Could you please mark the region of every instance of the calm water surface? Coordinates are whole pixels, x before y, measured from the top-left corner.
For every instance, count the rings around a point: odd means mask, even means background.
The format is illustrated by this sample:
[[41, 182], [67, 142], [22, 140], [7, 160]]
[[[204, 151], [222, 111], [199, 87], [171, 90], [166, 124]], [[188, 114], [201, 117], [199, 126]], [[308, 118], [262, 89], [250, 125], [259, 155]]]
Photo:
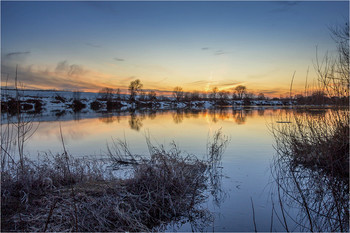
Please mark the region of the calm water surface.
[[[150, 133], [152, 142], [168, 146], [173, 140], [184, 151], [202, 158], [206, 155], [206, 147], [208, 136], [220, 129], [231, 139], [223, 156], [222, 163], [222, 174], [221, 183], [222, 191], [217, 194], [218, 203], [210, 194], [207, 201], [202, 205], [214, 214], [214, 221], [204, 230], [211, 231], [254, 231], [252, 201], [254, 206], [256, 226], [259, 231], [270, 231], [270, 225], [273, 220], [273, 231], [285, 231], [276, 216], [271, 220], [271, 216], [273, 205], [278, 206], [278, 200], [273, 191], [274, 187], [271, 175], [271, 165], [275, 152], [273, 148], [274, 139], [267, 126], [284, 110], [275, 109], [259, 110], [206, 110], [194, 112], [175, 111], [159, 112], [151, 112], [140, 114], [102, 114], [98, 117], [88, 118], [83, 117], [79, 120], [52, 121], [40, 122], [39, 127], [35, 133], [26, 144], [26, 152], [33, 158], [39, 153], [50, 151], [54, 154], [63, 152], [60, 140], [59, 125], [61, 126], [67, 150], [74, 156], [104, 155], [106, 151], [106, 144], [111, 143], [112, 139], [127, 139], [132, 152], [138, 154], [147, 154], [147, 147], [144, 134]], [[168, 231], [191, 231], [191, 224], [187, 223], [178, 227], [169, 227]], [[289, 215], [297, 214], [295, 210], [289, 210]], [[280, 213], [277, 207], [276, 213]]]

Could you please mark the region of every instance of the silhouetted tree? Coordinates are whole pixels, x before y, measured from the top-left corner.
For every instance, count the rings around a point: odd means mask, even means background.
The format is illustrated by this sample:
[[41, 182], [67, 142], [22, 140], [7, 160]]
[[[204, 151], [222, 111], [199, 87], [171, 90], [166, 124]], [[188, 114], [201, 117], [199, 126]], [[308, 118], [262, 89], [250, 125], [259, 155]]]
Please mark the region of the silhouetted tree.
[[139, 93], [139, 100], [144, 101], [146, 100], [146, 94], [142, 89]]
[[238, 97], [235, 91], [234, 91], [232, 95], [232, 99], [235, 100], [239, 99], [238, 98]]
[[314, 91], [312, 94], [311, 99], [312, 97], [312, 103], [315, 104], [323, 104], [325, 103], [326, 93], [322, 91]]
[[184, 94], [183, 100], [186, 102], [191, 102], [191, 94], [187, 92], [185, 93]]
[[173, 92], [173, 96], [176, 100], [177, 102], [181, 101], [184, 95], [183, 90], [181, 87], [178, 86], [174, 88]]
[[258, 96], [259, 101], [260, 100], [264, 100], [265, 99], [265, 95], [263, 93], [259, 93]]
[[120, 89], [119, 88], [117, 89], [116, 90], [115, 92], [117, 100], [120, 100], [121, 98]]
[[132, 81], [129, 86], [130, 95], [130, 99], [131, 101], [135, 101], [136, 94], [140, 92], [142, 87], [143, 87], [143, 83], [142, 85], [139, 79], [135, 79], [137, 80]]
[[240, 85], [236, 87], [235, 90], [237, 94], [239, 99], [243, 99], [244, 96], [247, 90], [248, 89], [244, 86], [242, 85]]
[[200, 100], [200, 95], [199, 91], [193, 91], [191, 94], [191, 99], [192, 101], [196, 101]]
[[222, 104], [227, 104], [228, 98], [228, 92], [224, 91], [219, 91], [218, 94], [219, 100], [221, 105]]
[[150, 91], [148, 94], [148, 100], [153, 102], [157, 100], [156, 96], [156, 92], [154, 91]]
[[102, 88], [99, 92], [101, 96], [101, 98], [105, 100], [110, 101], [113, 99], [113, 96], [115, 92], [114, 89], [105, 87], [106, 88]]
[[218, 89], [219, 88], [215, 87], [212, 89], [212, 91], [210, 95], [211, 98], [216, 102], [217, 101], [217, 97]]

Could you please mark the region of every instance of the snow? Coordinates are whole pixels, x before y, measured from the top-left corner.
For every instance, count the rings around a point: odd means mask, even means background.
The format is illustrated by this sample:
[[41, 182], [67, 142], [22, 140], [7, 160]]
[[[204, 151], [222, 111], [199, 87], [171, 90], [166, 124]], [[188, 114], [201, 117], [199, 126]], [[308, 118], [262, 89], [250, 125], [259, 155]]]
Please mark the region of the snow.
[[[71, 119], [66, 115], [75, 115], [71, 107], [75, 96], [77, 96], [83, 104], [86, 104], [86, 108], [82, 109], [79, 113], [85, 117], [94, 117], [98, 113], [107, 111], [107, 101], [98, 100], [102, 107], [96, 112], [90, 108], [90, 104], [95, 101], [100, 97], [100, 93], [86, 92], [82, 92], [76, 93], [68, 91], [40, 90], [23, 90], [18, 92], [21, 101], [26, 101], [35, 99], [41, 101], [43, 110], [39, 115], [45, 119], [50, 120], [57, 120], [57, 118], [64, 119]], [[163, 98], [158, 97], [156, 102], [154, 103], [153, 108], [161, 110], [182, 109], [188, 108], [195, 109], [208, 109], [216, 107], [214, 102], [207, 100], [203, 101], [181, 102], [175, 102], [175, 98], [170, 98], [159, 100]], [[283, 102], [279, 100], [250, 100], [251, 106], [282, 106]], [[118, 111], [127, 111], [130, 109], [136, 109], [136, 104], [127, 101], [129, 95], [121, 95], [121, 100], [120, 102], [122, 106]], [[7, 101], [9, 97], [15, 98], [16, 94], [16, 90], [5, 89], [1, 89], [1, 101]], [[232, 108], [237, 109], [245, 108], [243, 100], [231, 100]], [[295, 101], [290, 101], [287, 105], [291, 106], [297, 102]], [[34, 107], [34, 103], [30, 102], [25, 103], [30, 104]], [[30, 113], [32, 110], [23, 111]], [[4, 116], [2, 116], [2, 120], [4, 120]]]

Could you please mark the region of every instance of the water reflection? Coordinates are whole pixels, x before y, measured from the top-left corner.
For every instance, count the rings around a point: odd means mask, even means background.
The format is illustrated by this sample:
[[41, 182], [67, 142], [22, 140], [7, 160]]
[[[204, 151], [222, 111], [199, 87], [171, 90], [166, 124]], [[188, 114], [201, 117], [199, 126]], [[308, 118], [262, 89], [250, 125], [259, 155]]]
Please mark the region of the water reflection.
[[183, 121], [184, 115], [182, 110], [177, 110], [175, 111], [174, 111], [172, 115], [174, 123], [177, 124], [181, 123]]
[[[215, 212], [215, 221], [210, 227], [206, 228], [199, 222], [210, 223], [207, 216], [200, 218], [193, 216], [186, 220], [186, 227], [174, 228], [183, 231], [191, 231], [191, 229], [198, 229], [221, 231], [255, 231], [252, 226], [251, 195], [254, 201], [257, 224], [259, 230], [266, 231], [270, 230], [271, 205], [265, 201], [270, 199], [270, 193], [266, 189], [273, 150], [271, 146], [273, 138], [266, 128], [266, 123], [270, 122], [272, 116], [286, 115], [294, 112], [297, 116], [310, 115], [303, 110], [250, 108], [252, 109], [222, 108], [221, 109], [199, 110], [145, 111], [100, 113], [80, 113], [80, 120], [75, 121], [72, 114], [68, 112], [59, 118], [67, 148], [73, 156], [105, 155], [107, 142], [112, 138], [124, 138], [129, 142], [133, 153], [143, 155], [148, 153], [144, 138], [144, 131], [148, 129], [157, 143], [166, 145], [172, 141], [176, 141], [181, 149], [195, 155], [205, 158], [208, 133], [221, 128], [225, 134], [231, 136], [231, 142], [223, 158], [223, 162], [213, 163], [208, 171], [208, 187], [206, 195], [211, 196], [203, 206]], [[302, 170], [302, 167], [293, 167], [286, 162], [280, 161], [274, 168], [277, 175], [281, 200], [288, 219], [289, 231], [301, 220], [296, 218], [297, 214], [289, 209], [303, 209], [303, 196], [307, 203], [324, 198], [318, 206], [327, 205], [333, 210], [337, 208], [336, 204], [332, 205], [326, 202], [332, 195], [336, 194], [333, 199], [342, 200], [337, 197], [343, 195], [346, 199], [346, 187], [337, 180], [321, 176], [321, 180], [317, 181], [317, 170]], [[41, 151], [50, 151], [54, 154], [63, 150], [60, 140], [59, 124], [56, 117], [41, 116], [39, 129], [28, 142], [26, 152], [34, 157]], [[279, 231], [286, 230], [281, 227], [274, 212], [274, 230]], [[279, 205], [279, 199], [274, 197], [275, 210]], [[303, 190], [302, 194], [292, 193], [298, 190], [298, 185]], [[297, 186], [291, 173], [296, 173]], [[282, 222], [283, 218], [281, 211], [277, 211]], [[330, 182], [337, 183], [335, 187], [330, 186]], [[314, 118], [322, 118], [322, 115], [312, 116]], [[310, 181], [314, 185], [307, 185]], [[322, 195], [316, 196], [320, 191]]]
[[116, 122], [120, 122], [120, 114], [116, 113], [117, 114], [107, 113], [103, 113], [101, 118], [100, 116], [99, 119], [99, 120], [104, 123], [106, 124], [110, 124], [116, 121]]
[[244, 109], [222, 108], [216, 109], [199, 110], [189, 109], [182, 109], [162, 111], [150, 110], [138, 110], [127, 112], [120, 113], [116, 112], [104, 113], [98, 117], [102, 122], [107, 124], [112, 123], [115, 121], [119, 122], [121, 115], [129, 117], [129, 120], [128, 120], [130, 128], [137, 131], [141, 130], [143, 126], [142, 122], [146, 119], [154, 120], [158, 115], [171, 114], [174, 124], [181, 124], [186, 119], [196, 119], [201, 117], [205, 117], [211, 122], [216, 123], [220, 121], [229, 121], [234, 122], [238, 125], [246, 124], [248, 118], [254, 118], [256, 115], [262, 117], [267, 113], [271, 112], [271, 109], [258, 108], [256, 109]]
[[[130, 128], [134, 130], [138, 131], [142, 128], [143, 124], [142, 125], [142, 120], [145, 119], [145, 115], [141, 113], [141, 114], [138, 115], [134, 112], [133, 111], [130, 115], [129, 124]], [[153, 120], [155, 117], [154, 115]]]
[[[349, 232], [349, 185], [348, 180], [330, 176], [317, 169], [307, 168], [301, 165], [295, 165], [290, 161], [282, 159], [278, 159], [273, 166], [273, 172], [277, 187], [277, 191], [280, 203], [275, 203], [281, 207], [282, 213], [278, 216], [281, 220], [285, 218], [290, 219], [297, 224], [297, 231], [307, 231], [332, 232], [336, 231]], [[293, 216], [288, 213], [288, 209], [293, 209], [299, 210], [297, 215]], [[292, 227], [284, 221], [285, 230], [290, 231]]]
[[[288, 122], [288, 124], [275, 125], [272, 130], [276, 140], [276, 147], [277, 153], [272, 168], [272, 173], [275, 181], [281, 214], [276, 216], [281, 220], [286, 231], [293, 231], [287, 221], [291, 220], [296, 226], [296, 230], [301, 231], [321, 231], [332, 232], [334, 231], [349, 232], [349, 112], [341, 110], [308, 109], [290, 112], [286, 111], [280, 122]], [[299, 210], [297, 215], [291, 215], [288, 210], [293, 209]]]

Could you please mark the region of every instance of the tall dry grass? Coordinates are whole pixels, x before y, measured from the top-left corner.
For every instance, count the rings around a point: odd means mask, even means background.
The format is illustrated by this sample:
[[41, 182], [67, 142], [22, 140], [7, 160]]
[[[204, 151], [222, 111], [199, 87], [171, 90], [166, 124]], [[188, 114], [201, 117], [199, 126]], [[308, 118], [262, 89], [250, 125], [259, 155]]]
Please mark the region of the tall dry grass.
[[[324, 110], [322, 114], [310, 114], [310, 112], [296, 111], [288, 112], [276, 120], [271, 126], [271, 131], [275, 138], [275, 148], [277, 152], [272, 168], [273, 176], [276, 182], [281, 212], [280, 221], [287, 231], [291, 230], [287, 223], [287, 219], [293, 221], [297, 231], [349, 231], [349, 106], [344, 106], [344, 100], [335, 103], [332, 109]], [[321, 61], [317, 58], [315, 68], [318, 75], [319, 89], [330, 97], [335, 96], [340, 100], [349, 97], [349, 24], [344, 27], [336, 27], [331, 30], [338, 49], [338, 54], [333, 57], [327, 54]], [[291, 217], [286, 210], [292, 207], [299, 209], [299, 213], [296, 218]]]

